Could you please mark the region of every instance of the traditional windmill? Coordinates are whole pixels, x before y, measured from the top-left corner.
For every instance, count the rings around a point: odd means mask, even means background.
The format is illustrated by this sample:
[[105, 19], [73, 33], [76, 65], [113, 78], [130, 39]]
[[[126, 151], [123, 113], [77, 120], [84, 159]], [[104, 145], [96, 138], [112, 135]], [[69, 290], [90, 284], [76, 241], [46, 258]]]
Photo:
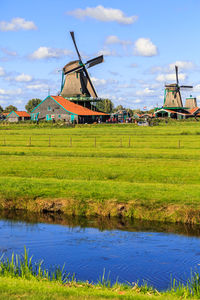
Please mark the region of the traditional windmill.
[[165, 92], [164, 103], [163, 107], [176, 109], [180, 109], [184, 107], [183, 106], [180, 90], [180, 89], [189, 88], [193, 88], [193, 86], [187, 86], [185, 85], [179, 86], [178, 73], [178, 66], [175, 66], [176, 79], [176, 83], [174, 84], [169, 84], [165, 85]]
[[74, 102], [81, 102], [85, 106], [89, 106], [86, 104], [99, 100], [93, 84], [88, 73], [87, 69], [96, 65], [103, 62], [104, 60], [102, 55], [89, 60], [84, 64], [80, 54], [75, 41], [74, 32], [70, 32], [77, 54], [79, 59], [75, 61], [70, 62], [63, 67], [62, 73], [62, 77], [61, 90], [60, 95]]

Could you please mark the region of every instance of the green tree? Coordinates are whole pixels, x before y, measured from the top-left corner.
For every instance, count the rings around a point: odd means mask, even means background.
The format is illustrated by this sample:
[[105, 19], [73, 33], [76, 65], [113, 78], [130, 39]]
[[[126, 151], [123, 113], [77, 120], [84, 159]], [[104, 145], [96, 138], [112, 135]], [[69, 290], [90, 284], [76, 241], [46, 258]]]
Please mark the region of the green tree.
[[149, 114], [153, 114], [154, 113], [154, 109], [150, 109], [148, 112]]
[[4, 112], [3, 111], [3, 109], [1, 105], [0, 106], [0, 113]]
[[18, 110], [17, 107], [13, 106], [14, 105], [10, 105], [6, 107], [4, 111], [6, 113], [10, 113], [12, 111], [17, 111]]
[[121, 105], [117, 105], [119, 106], [115, 107], [114, 111], [116, 112], [120, 110], [127, 110]]
[[129, 116], [133, 116], [133, 110], [129, 108], [127, 109], [126, 110], [129, 115]]
[[30, 112], [37, 106], [42, 102], [42, 100], [37, 98], [32, 98], [34, 99], [29, 100], [25, 107], [28, 112]]
[[99, 111], [102, 111], [107, 113], [111, 113], [113, 111], [114, 105], [112, 101], [108, 99], [105, 99], [96, 103], [98, 104], [96, 106]]

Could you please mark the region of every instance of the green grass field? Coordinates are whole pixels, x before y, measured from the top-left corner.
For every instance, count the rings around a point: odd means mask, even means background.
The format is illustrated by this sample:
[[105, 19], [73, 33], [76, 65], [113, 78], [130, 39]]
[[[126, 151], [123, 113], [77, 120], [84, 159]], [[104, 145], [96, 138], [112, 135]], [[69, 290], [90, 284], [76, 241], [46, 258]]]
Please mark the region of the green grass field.
[[168, 124], [162, 123], [158, 126], [148, 127], [140, 127], [132, 124], [106, 125], [92, 125], [78, 126], [74, 128], [61, 128], [45, 124], [38, 127], [34, 124], [0, 125], [0, 204], [2, 208], [22, 208], [36, 211], [44, 209], [49, 210], [61, 210], [68, 214], [91, 215], [99, 214], [106, 215], [121, 215], [153, 220], [181, 221], [195, 223], [199, 223], [200, 193], [200, 122], [173, 122]]

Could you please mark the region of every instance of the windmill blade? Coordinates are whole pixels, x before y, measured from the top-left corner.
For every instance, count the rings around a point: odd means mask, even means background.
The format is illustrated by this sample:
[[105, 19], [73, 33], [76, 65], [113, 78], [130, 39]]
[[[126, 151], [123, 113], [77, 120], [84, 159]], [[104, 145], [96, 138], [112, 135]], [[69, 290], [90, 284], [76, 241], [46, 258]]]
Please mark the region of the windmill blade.
[[194, 87], [192, 86], [187, 86], [183, 85], [179, 87], [182, 88], [188, 88], [192, 89]]
[[82, 64], [82, 59], [78, 50], [75, 39], [74, 32], [70, 32], [74, 45], [80, 61]]
[[64, 75], [68, 75], [69, 74], [80, 70], [83, 69], [83, 66], [80, 66], [76, 67], [66, 72], [64, 72]]
[[103, 55], [99, 56], [93, 59], [89, 60], [86, 62], [87, 68], [89, 68], [103, 62], [104, 60]]
[[88, 80], [87, 88], [91, 96], [92, 97], [94, 98], [98, 98], [97, 94], [90, 78], [86, 68], [85, 67], [84, 65], [83, 67], [84, 71], [86, 76]]
[[179, 84], [178, 77], [178, 66], [175, 66], [176, 77], [176, 81], [177, 85]]

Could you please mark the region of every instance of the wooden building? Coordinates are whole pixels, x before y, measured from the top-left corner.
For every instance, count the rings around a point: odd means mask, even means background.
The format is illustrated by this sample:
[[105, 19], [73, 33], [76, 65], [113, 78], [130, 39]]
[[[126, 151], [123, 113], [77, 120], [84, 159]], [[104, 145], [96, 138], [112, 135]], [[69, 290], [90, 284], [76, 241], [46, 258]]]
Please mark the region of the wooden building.
[[116, 122], [120, 122], [122, 123], [126, 121], [127, 118], [128, 120], [129, 116], [129, 112], [128, 114], [127, 110], [118, 110], [118, 111], [111, 114], [111, 118], [117, 119], [116, 120]]
[[102, 112], [94, 111], [82, 106], [74, 103], [66, 99], [61, 96], [48, 96], [35, 108], [31, 111], [31, 120], [36, 120], [34, 121], [43, 120], [49, 121], [56, 120], [54, 121], [62, 120], [68, 123], [91, 123], [100, 121], [104, 122], [110, 116], [107, 114]]
[[189, 108], [187, 109], [192, 109], [197, 107], [197, 101], [195, 97], [190, 96], [189, 98], [186, 98], [185, 107]]
[[185, 119], [191, 117], [193, 117], [193, 115], [189, 112], [188, 111], [183, 109], [180, 111], [169, 109], [163, 108], [161, 108], [155, 111], [155, 117], [158, 118], [167, 118], [165, 117], [176, 119]]
[[30, 120], [31, 118], [30, 114], [29, 114], [25, 111], [13, 111], [9, 113], [6, 117], [6, 121], [11, 122], [16, 122]]

